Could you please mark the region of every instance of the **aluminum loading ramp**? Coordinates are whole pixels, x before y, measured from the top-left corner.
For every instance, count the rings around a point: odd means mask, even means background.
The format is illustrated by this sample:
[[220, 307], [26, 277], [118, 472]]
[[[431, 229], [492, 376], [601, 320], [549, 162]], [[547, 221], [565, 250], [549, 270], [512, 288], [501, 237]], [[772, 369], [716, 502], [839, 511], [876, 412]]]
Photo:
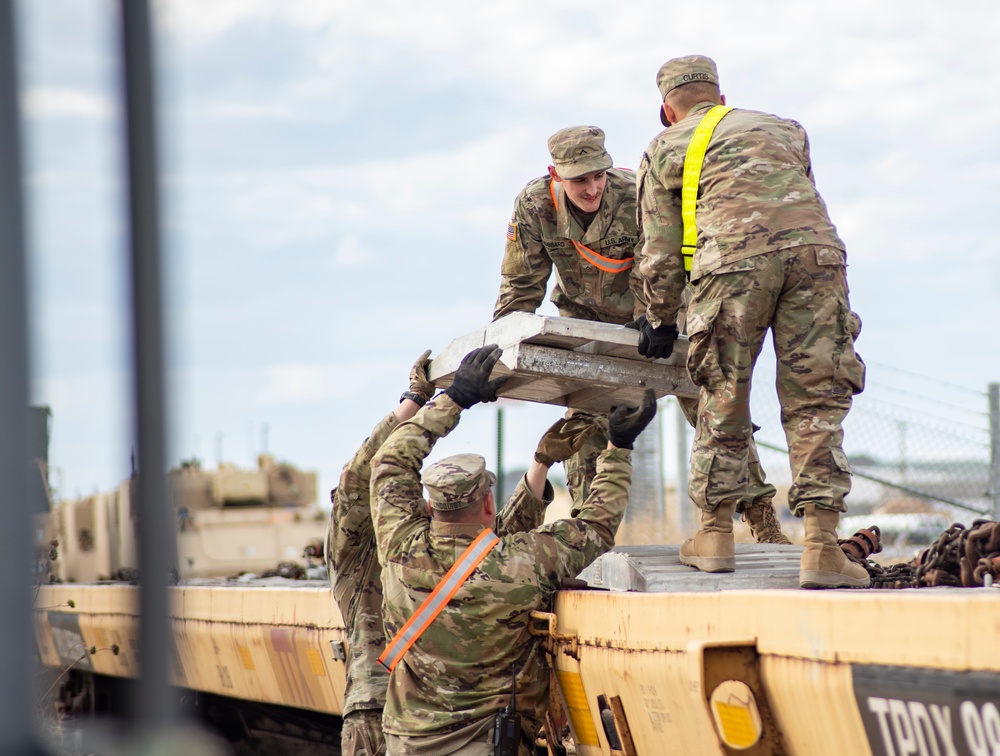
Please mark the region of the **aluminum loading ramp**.
[[738, 544], [736, 546], [736, 571], [729, 573], [704, 573], [680, 563], [678, 556], [680, 545], [622, 545], [603, 555], [579, 575], [579, 579], [586, 581], [590, 587], [615, 591], [654, 592], [694, 592], [742, 589], [799, 589], [799, 570], [802, 547], [793, 545], [763, 544]]
[[556, 405], [605, 414], [614, 406], [622, 403], [638, 405], [646, 388], [652, 389], [658, 398], [669, 395], [697, 397], [698, 391], [689, 378], [685, 365], [687, 339], [678, 338], [671, 358], [664, 360], [651, 360], [637, 354], [638, 332], [618, 325], [560, 317], [550, 317], [527, 313], [512, 313], [487, 326], [455, 339], [432, 359], [429, 377], [439, 389], [449, 386], [462, 358], [471, 350], [494, 342], [505, 350], [492, 374], [513, 376], [498, 393], [502, 397]]

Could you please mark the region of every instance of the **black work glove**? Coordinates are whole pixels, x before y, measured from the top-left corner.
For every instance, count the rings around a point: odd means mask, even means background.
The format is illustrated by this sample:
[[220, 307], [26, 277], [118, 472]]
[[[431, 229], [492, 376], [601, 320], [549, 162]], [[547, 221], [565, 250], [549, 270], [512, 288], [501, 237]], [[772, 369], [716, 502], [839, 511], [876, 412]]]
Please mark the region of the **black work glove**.
[[627, 449], [632, 449], [636, 438], [650, 422], [656, 414], [656, 400], [652, 389], [647, 389], [643, 396], [642, 404], [637, 409], [622, 405], [615, 407], [610, 416], [608, 436], [611, 444], [618, 448]]
[[672, 354], [674, 342], [678, 335], [678, 330], [675, 324], [663, 324], [654, 328], [645, 319], [642, 324], [638, 346], [638, 351], [640, 355], [652, 358], [667, 358]]
[[508, 380], [509, 376], [490, 380], [491, 371], [502, 353], [501, 349], [494, 343], [471, 351], [462, 360], [451, 385], [444, 392], [463, 408], [467, 409], [479, 402], [492, 402], [496, 400], [498, 389]]
[[634, 320], [625, 323], [623, 327], [639, 331], [641, 332], [644, 325], [647, 321], [646, 315], [644, 313]]
[[548, 429], [539, 441], [534, 457], [534, 460], [550, 468], [555, 462], [561, 462], [567, 460], [579, 451], [587, 440], [601, 427], [601, 419], [591, 415], [582, 414], [567, 418], [561, 418]]

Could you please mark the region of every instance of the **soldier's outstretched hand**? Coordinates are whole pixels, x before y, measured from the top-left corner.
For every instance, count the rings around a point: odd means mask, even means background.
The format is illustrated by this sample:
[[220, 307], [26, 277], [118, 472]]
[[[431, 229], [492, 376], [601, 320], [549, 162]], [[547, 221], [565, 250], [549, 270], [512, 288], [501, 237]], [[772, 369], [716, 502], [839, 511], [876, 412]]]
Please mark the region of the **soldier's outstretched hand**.
[[549, 468], [556, 462], [561, 462], [567, 460], [579, 451], [587, 440], [601, 427], [601, 418], [592, 415], [582, 414], [566, 418], [562, 418], [552, 425], [545, 433], [540, 440], [534, 456], [534, 460]]
[[636, 438], [651, 421], [656, 413], [656, 400], [652, 389], [647, 389], [640, 406], [635, 408], [622, 405], [615, 407], [611, 414], [609, 422], [609, 441], [616, 447], [626, 449], [632, 449]]
[[430, 358], [431, 350], [428, 349], [416, 360], [411, 369], [409, 376], [409, 391], [422, 395], [424, 399], [429, 399], [434, 395], [435, 387], [428, 377], [428, 371], [430, 364]]
[[503, 351], [495, 343], [471, 351], [462, 359], [451, 386], [444, 392], [463, 408], [467, 409], [479, 402], [491, 402], [497, 400], [497, 392], [510, 376], [490, 380], [490, 374]]

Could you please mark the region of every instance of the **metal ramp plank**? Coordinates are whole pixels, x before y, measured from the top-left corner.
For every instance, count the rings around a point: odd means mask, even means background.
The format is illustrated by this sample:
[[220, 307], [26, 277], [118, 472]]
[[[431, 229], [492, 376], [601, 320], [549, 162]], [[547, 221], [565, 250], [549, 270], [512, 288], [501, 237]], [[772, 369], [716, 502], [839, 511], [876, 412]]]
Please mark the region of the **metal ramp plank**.
[[679, 562], [679, 545], [645, 546], [619, 546], [604, 555], [579, 575], [592, 587], [620, 591], [647, 592], [672, 592], [715, 591], [741, 589], [776, 589], [799, 588], [799, 562], [803, 547], [771, 544], [736, 544], [736, 571], [731, 573], [704, 573]]

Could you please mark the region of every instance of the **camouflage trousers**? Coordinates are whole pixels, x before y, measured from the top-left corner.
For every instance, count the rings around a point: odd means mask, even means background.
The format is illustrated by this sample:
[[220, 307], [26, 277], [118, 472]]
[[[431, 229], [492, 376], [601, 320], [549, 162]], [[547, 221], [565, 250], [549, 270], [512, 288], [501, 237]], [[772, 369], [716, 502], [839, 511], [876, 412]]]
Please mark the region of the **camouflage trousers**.
[[[776, 494], [776, 490], [774, 486], [766, 482], [766, 476], [759, 459], [757, 448], [752, 435], [757, 426], [752, 426], [750, 441], [748, 447], [747, 487], [745, 496], [736, 509], [741, 512], [755, 502], [770, 503]], [[693, 428], [697, 428], [698, 409], [699, 399], [694, 397], [677, 397], [681, 409], [688, 422]]]
[[384, 756], [386, 752], [386, 744], [382, 729], [382, 709], [360, 709], [348, 713], [343, 719], [341, 743], [341, 751], [343, 756]]
[[[493, 717], [459, 727], [455, 730], [438, 735], [419, 737], [410, 737], [391, 734], [386, 735], [388, 756], [438, 756], [444, 754], [451, 756], [493, 756]], [[523, 738], [518, 747], [518, 756], [531, 756], [532, 750]]]
[[578, 410], [568, 409], [564, 417], [594, 417], [601, 428], [589, 438], [578, 452], [563, 463], [567, 481], [567, 487], [572, 499], [571, 516], [576, 516], [589, 493], [590, 485], [596, 474], [596, 464], [599, 454], [606, 449], [608, 444], [607, 427], [608, 417]]
[[842, 424], [855, 394], [864, 389], [865, 367], [853, 348], [860, 329], [860, 318], [850, 310], [844, 252], [826, 247], [808, 245], [755, 256], [729, 265], [698, 279], [686, 317], [690, 345], [686, 364], [693, 381], [701, 388], [696, 435], [691, 457], [690, 496], [700, 508], [711, 512], [721, 504], [739, 503], [747, 497], [749, 456], [752, 433], [749, 402], [752, 372], [770, 328], [777, 361], [776, 386], [792, 472], [789, 507], [799, 517], [806, 503], [845, 512], [844, 498], [850, 489], [851, 470], [842, 448]]

